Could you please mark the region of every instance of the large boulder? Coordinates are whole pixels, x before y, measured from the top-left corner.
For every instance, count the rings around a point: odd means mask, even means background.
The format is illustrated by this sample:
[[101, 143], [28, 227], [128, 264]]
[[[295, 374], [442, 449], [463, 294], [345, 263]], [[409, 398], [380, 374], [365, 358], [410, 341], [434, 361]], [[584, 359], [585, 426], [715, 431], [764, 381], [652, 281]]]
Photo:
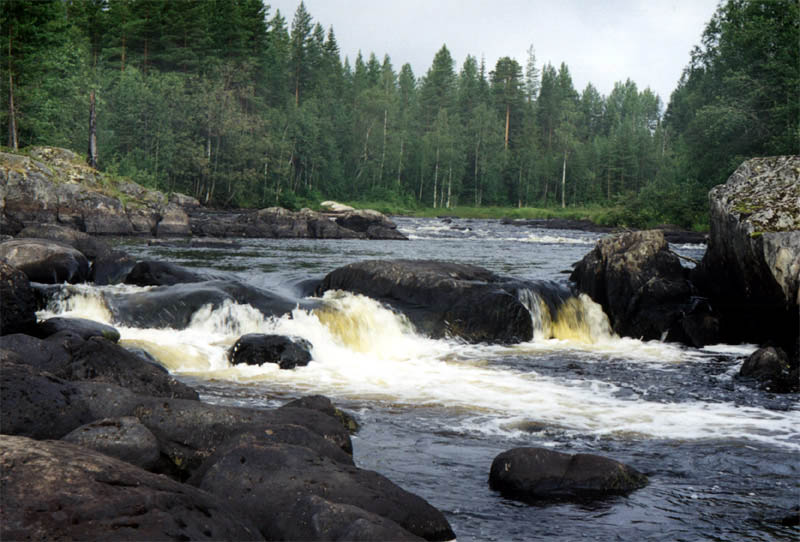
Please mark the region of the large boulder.
[[133, 266], [124, 280], [124, 284], [130, 284], [140, 286], [159, 286], [198, 282], [208, 280], [208, 277], [192, 271], [181, 266], [167, 262], [153, 261], [140, 261]]
[[795, 155], [752, 159], [742, 163], [725, 184], [716, 187], [709, 192], [711, 229], [708, 248], [693, 278], [712, 299], [715, 308], [723, 315], [725, 340], [739, 342], [772, 343], [785, 349], [794, 358], [798, 358], [800, 327], [800, 156]]
[[248, 520], [224, 504], [220, 499], [200, 490], [148, 472], [130, 464], [89, 449], [66, 442], [34, 441], [25, 437], [0, 435], [0, 478], [2, 485], [0, 496], [0, 539], [9, 540], [262, 540], [261, 535]]
[[558, 500], [590, 500], [613, 495], [625, 494], [645, 486], [647, 482], [646, 476], [626, 465], [611, 459], [591, 454], [568, 454], [542, 448], [515, 448], [499, 454], [493, 461], [490, 472], [489, 482], [491, 489], [499, 491], [508, 497], [525, 501]]
[[0, 335], [25, 332], [32, 328], [36, 323], [36, 299], [27, 275], [4, 261], [0, 260], [0, 298], [2, 305], [0, 312]]
[[248, 514], [266, 537], [271, 539], [279, 534], [272, 531], [283, 516], [282, 505], [300, 497], [317, 496], [332, 502], [354, 506], [392, 521], [413, 534], [434, 541], [451, 540], [456, 537], [444, 516], [423, 499], [400, 488], [378, 473], [335, 462], [306, 447], [277, 443], [267, 443], [253, 439], [239, 439], [219, 448], [194, 475], [190, 482], [216, 495], [223, 496], [231, 506]]
[[517, 296], [519, 284], [477, 266], [437, 261], [393, 260], [376, 260], [354, 263], [335, 270], [326, 276], [316, 290], [317, 295], [329, 290], [343, 290], [361, 294], [384, 302], [407, 315], [420, 330], [434, 337], [450, 335], [472, 342], [511, 343], [529, 340], [533, 337], [533, 326], [530, 312]]
[[390, 220], [384, 215], [377, 211], [367, 209], [365, 210], [353, 210], [346, 212], [335, 218], [336, 223], [345, 228], [358, 232], [364, 233], [369, 239], [402, 240], [408, 239], [405, 235], [398, 231], [395, 223]]
[[33, 224], [26, 227], [17, 234], [17, 238], [26, 238], [43, 239], [55, 241], [71, 246], [82, 253], [88, 260], [92, 262], [111, 251], [111, 247], [103, 240], [72, 228], [56, 224]]
[[744, 361], [740, 369], [739, 376], [744, 379], [756, 381], [762, 387], [770, 391], [782, 393], [786, 392], [797, 391], [800, 386], [800, 380], [797, 360], [792, 361], [781, 348], [765, 347], [757, 350]]
[[292, 369], [299, 366], [306, 366], [311, 360], [311, 344], [303, 339], [269, 334], [254, 334], [242, 335], [228, 352], [228, 358], [231, 364], [235, 365], [239, 364], [258, 365], [265, 363], [277, 363], [281, 369]]
[[0, 258], [25, 273], [31, 281], [43, 283], [54, 284], [65, 282], [75, 283], [85, 281], [89, 275], [89, 261], [82, 253], [68, 245], [55, 241], [40, 239], [15, 239], [0, 243]]
[[87, 340], [92, 337], [101, 337], [113, 342], [118, 342], [120, 338], [120, 334], [118, 330], [112, 326], [91, 320], [81, 318], [59, 317], [53, 317], [39, 323], [35, 331], [34, 335], [41, 338], [47, 338], [61, 332], [69, 332]]
[[108, 418], [94, 421], [73, 430], [61, 439], [102, 453], [148, 470], [156, 466], [160, 457], [159, 446], [156, 437], [136, 417], [130, 416], [116, 418]]
[[593, 250], [577, 263], [570, 277], [579, 291], [585, 293], [602, 306], [610, 321], [613, 329], [618, 334], [647, 340], [661, 339], [685, 342], [698, 346], [715, 341], [714, 331], [718, 325], [707, 306], [694, 300], [692, 286], [688, 279], [688, 270], [682, 267], [678, 257], [673, 253], [660, 230], [647, 230], [608, 236], [598, 241]]

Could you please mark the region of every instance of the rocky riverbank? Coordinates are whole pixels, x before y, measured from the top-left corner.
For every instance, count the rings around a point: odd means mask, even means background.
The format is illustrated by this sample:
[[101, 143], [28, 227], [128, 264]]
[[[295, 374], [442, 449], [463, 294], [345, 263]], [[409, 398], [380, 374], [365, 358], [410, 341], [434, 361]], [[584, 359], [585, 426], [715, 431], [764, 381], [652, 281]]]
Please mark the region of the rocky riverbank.
[[50, 147], [32, 147], [26, 155], [0, 152], [0, 234], [15, 235], [26, 227], [53, 223], [95, 235], [175, 237], [236, 237], [406, 240], [405, 236], [396, 229], [396, 225], [382, 214], [371, 210], [338, 209], [326, 214], [305, 209], [295, 212], [276, 207], [259, 210], [215, 210], [204, 207], [194, 198], [178, 193], [167, 195], [159, 191], [146, 189], [131, 181], [117, 178], [88, 167], [78, 155], [68, 150]]

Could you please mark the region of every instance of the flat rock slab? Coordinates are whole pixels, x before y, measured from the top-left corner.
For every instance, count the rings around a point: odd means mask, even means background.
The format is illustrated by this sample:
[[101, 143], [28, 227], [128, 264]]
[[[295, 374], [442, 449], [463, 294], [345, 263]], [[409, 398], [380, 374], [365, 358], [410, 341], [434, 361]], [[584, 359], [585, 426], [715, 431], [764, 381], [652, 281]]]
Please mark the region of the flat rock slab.
[[0, 496], [0, 539], [10, 540], [263, 540], [260, 534], [246, 518], [241, 517], [217, 498], [203, 491], [145, 471], [130, 464], [89, 449], [66, 442], [36, 441], [23, 437], [0, 435], [0, 478], [3, 490]]
[[580, 501], [597, 499], [612, 495], [625, 494], [645, 486], [647, 482], [647, 477], [625, 464], [608, 458], [590, 454], [578, 454], [572, 455], [542, 448], [515, 448], [502, 453], [495, 458], [491, 467], [489, 481], [490, 488], [512, 498], [525, 501], [554, 501], [571, 500]]

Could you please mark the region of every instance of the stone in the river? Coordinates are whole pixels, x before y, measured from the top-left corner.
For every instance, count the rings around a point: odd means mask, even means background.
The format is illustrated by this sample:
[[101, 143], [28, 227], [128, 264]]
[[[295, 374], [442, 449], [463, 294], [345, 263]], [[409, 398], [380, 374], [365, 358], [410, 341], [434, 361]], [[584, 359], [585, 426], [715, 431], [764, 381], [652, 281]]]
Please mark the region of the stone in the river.
[[151, 431], [144, 426], [136, 417], [127, 416], [118, 418], [107, 418], [95, 421], [77, 428], [64, 436], [62, 440], [86, 447], [142, 468], [148, 470], [156, 465], [160, 457], [158, 441]]
[[793, 363], [781, 348], [765, 347], [757, 350], [745, 360], [739, 372], [739, 376], [748, 379], [753, 379], [760, 383], [763, 387], [771, 391], [780, 393], [794, 391], [800, 387], [800, 378], [796, 359]]
[[335, 218], [335, 222], [339, 225], [350, 230], [363, 233], [370, 239], [399, 240], [408, 240], [406, 236], [397, 230], [396, 224], [390, 220], [384, 215], [377, 211], [367, 209], [363, 210], [353, 210], [345, 212], [341, 215]]
[[99, 336], [90, 336], [86, 340], [78, 334], [65, 329], [43, 340], [21, 334], [7, 335], [0, 338], [0, 348], [16, 352], [25, 363], [69, 381], [81, 381], [88, 380], [116, 384], [127, 388], [136, 393], [160, 397], [175, 397], [194, 400], [199, 399], [196, 391], [173, 377], [162, 367], [149, 363], [115, 343]]
[[112, 250], [97, 257], [92, 263], [89, 280], [97, 285], [117, 284], [122, 283], [137, 262], [134, 258], [123, 251], [117, 250]]
[[155, 229], [155, 233], [158, 237], [179, 236], [190, 236], [192, 234], [189, 217], [181, 205], [170, 202], [163, 208], [159, 216], [159, 220]]
[[35, 335], [41, 338], [46, 338], [63, 331], [67, 331], [76, 334], [85, 340], [91, 337], [102, 337], [112, 342], [118, 342], [120, 338], [120, 334], [118, 330], [112, 326], [91, 320], [82, 318], [62, 317], [53, 317], [39, 323]]
[[219, 498], [87, 448], [60, 441], [34, 441], [24, 437], [0, 435], [0, 477], [3, 489], [0, 495], [0, 539], [10, 540], [264, 540], [250, 521], [228, 506]]
[[269, 527], [269, 538], [277, 540], [331, 541], [419, 541], [425, 540], [409, 532], [392, 521], [352, 505], [332, 502], [316, 495], [308, 495], [297, 499], [287, 507], [282, 512]]
[[312, 359], [310, 351], [313, 346], [305, 339], [269, 334], [260, 334], [254, 333], [241, 336], [228, 352], [228, 356], [230, 363], [235, 365], [239, 364], [258, 365], [265, 363], [277, 363], [281, 369], [290, 369], [308, 364]]
[[178, 265], [166, 262], [154, 261], [140, 261], [134, 265], [124, 280], [124, 283], [139, 286], [158, 286], [171, 285], [183, 283], [193, 283], [208, 280], [208, 277], [202, 275]]
[[65, 282], [75, 283], [84, 281], [88, 278], [89, 270], [89, 264], [87, 258], [79, 251], [68, 245], [55, 241], [39, 239], [15, 239], [0, 243], [0, 259], [24, 272], [28, 277], [30, 281], [53, 284]]
[[0, 335], [24, 332], [32, 328], [36, 323], [36, 299], [27, 275], [4, 261], [0, 260]]
[[45, 239], [59, 242], [71, 246], [85, 255], [88, 260], [92, 261], [112, 250], [105, 241], [75, 229], [56, 224], [34, 224], [26, 227], [17, 234], [17, 238], [32, 238]]
[[693, 289], [688, 279], [688, 271], [682, 267], [677, 256], [671, 252], [662, 232], [658, 229], [625, 233], [604, 237], [595, 246], [575, 267], [570, 277], [579, 291], [585, 293], [602, 306], [610, 321], [615, 332], [621, 335], [648, 340], [662, 339], [693, 343], [717, 342], [714, 332], [718, 324], [706, 305], [692, 300]]
[[625, 494], [645, 486], [648, 478], [633, 468], [612, 459], [590, 454], [578, 454], [572, 455], [541, 448], [515, 448], [499, 454], [494, 460], [491, 467], [489, 481], [490, 488], [512, 498], [525, 501], [588, 500], [600, 498], [610, 495]]
[[693, 278], [710, 297], [715, 308], [722, 316], [725, 340], [731, 342], [747, 342], [780, 346], [793, 358], [800, 357], [800, 221], [800, 155], [756, 158], [743, 162], [726, 183], [713, 188], [709, 194], [711, 211], [709, 244], [701, 263], [693, 274]]
[[477, 266], [437, 261], [409, 260], [375, 260], [354, 263], [337, 269], [327, 275], [316, 290], [319, 295], [329, 290], [344, 290], [365, 295], [384, 302], [407, 315], [420, 330], [434, 337], [451, 335], [472, 342], [511, 343], [529, 340], [533, 337], [533, 326], [530, 313], [517, 296], [518, 283]]
[[310, 496], [322, 497], [329, 501], [354, 506], [390, 520], [416, 535], [432, 541], [450, 540], [456, 537], [443, 514], [421, 498], [402, 489], [378, 473], [335, 462], [306, 447], [275, 443], [233, 441], [230, 446], [221, 446], [197, 471], [190, 482], [216, 495], [224, 496], [232, 506], [248, 514], [267, 538], [273, 537], [272, 527], [283, 517], [283, 506], [299, 497]]
[[291, 401], [279, 408], [303, 408], [320, 411], [339, 420], [346, 429], [352, 434], [358, 432], [359, 428], [359, 424], [353, 415], [338, 408], [333, 404], [329, 398], [321, 395], [314, 395], [300, 398]]

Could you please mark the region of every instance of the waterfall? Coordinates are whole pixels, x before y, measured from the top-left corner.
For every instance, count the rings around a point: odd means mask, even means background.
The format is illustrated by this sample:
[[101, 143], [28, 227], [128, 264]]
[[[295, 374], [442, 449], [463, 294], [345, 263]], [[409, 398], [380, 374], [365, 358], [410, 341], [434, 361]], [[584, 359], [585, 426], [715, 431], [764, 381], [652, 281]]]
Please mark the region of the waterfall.
[[540, 283], [518, 289], [517, 296], [521, 303], [527, 308], [531, 315], [534, 341], [552, 339], [570, 340], [589, 344], [608, 339], [614, 336], [608, 319], [601, 307], [585, 294], [580, 294], [576, 296], [567, 290], [553, 283]]

